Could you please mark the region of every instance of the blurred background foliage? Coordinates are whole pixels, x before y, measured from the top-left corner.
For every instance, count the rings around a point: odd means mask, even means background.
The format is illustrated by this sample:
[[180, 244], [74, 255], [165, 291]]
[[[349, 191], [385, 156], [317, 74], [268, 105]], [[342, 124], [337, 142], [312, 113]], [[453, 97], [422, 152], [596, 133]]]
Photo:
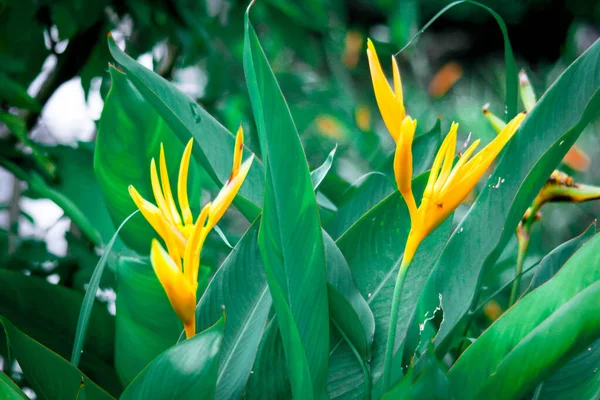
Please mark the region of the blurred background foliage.
[[[19, 328], [68, 359], [83, 293], [102, 249], [116, 231], [94, 176], [93, 157], [96, 123], [110, 85], [107, 31], [133, 57], [179, 87], [232, 132], [242, 123], [250, 149], [260, 154], [242, 67], [243, 15], [248, 3], [232, 0], [58, 0], [0, 0], [0, 312]], [[295, 118], [312, 169], [318, 167], [337, 144], [335, 163], [320, 188], [323, 224], [327, 226], [327, 214], [344, 208], [342, 193], [369, 194], [369, 179], [358, 179], [374, 170], [389, 175], [394, 146], [376, 110], [365, 53], [367, 37], [373, 39], [385, 69], [390, 70], [389, 56], [399, 51], [431, 17], [449, 2], [441, 0], [341, 0], [290, 2], [279, 0], [258, 0], [253, 12], [255, 26]], [[459, 121], [462, 140], [470, 133], [487, 143], [495, 134], [480, 111], [485, 103], [498, 115], [503, 114], [504, 72], [502, 34], [489, 14], [476, 7], [460, 5], [444, 15], [399, 56], [407, 109], [419, 121], [418, 134], [431, 130], [440, 115], [443, 133], [452, 121]], [[563, 70], [600, 36], [600, 3], [582, 0], [522, 0], [518, 2], [482, 0], [505, 19], [518, 64], [527, 73], [539, 97]], [[113, 273], [104, 274], [90, 331], [91, 356], [83, 357], [81, 367], [88, 376], [116, 395], [122, 389], [114, 371], [115, 256], [108, 263]], [[554, 204], [544, 207], [542, 220], [534, 228], [525, 268], [559, 244], [583, 232], [600, 210], [596, 203], [572, 205]], [[600, 184], [598, 122], [590, 125], [578, 141], [580, 162], [563, 166], [578, 182]], [[491, 291], [510, 279], [514, 266], [516, 241], [512, 242], [485, 281]], [[231, 249], [217, 234], [212, 234], [203, 254], [203, 262], [215, 269]], [[27, 388], [17, 364], [8, 362], [4, 335], [0, 335], [0, 369]], [[249, 225], [229, 214], [221, 227], [233, 244]], [[491, 304], [478, 319], [483, 329], [505, 304]], [[200, 171], [201, 188], [215, 190]], [[467, 203], [455, 213], [458, 220], [468, 209]], [[115, 249], [130, 252], [119, 241]], [[329, 225], [330, 233], [342, 228]]]

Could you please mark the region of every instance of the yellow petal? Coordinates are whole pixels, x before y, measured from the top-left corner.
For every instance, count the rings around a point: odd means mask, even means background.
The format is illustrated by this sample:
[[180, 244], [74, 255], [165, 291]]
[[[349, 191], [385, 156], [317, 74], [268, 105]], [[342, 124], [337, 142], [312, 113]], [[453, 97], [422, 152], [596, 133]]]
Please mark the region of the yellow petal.
[[234, 154], [232, 170], [228, 181], [230, 181], [238, 174], [241, 163], [244, 147], [244, 140], [243, 129], [241, 124], [236, 135], [236, 138], [234, 150]]
[[178, 179], [178, 199], [183, 219], [184, 225], [189, 225], [193, 224], [193, 217], [190, 209], [187, 191], [187, 185], [189, 166], [193, 144], [193, 139], [190, 139], [185, 148], [180, 164]]
[[243, 163], [240, 168], [237, 175], [232, 178], [220, 191], [212, 203], [208, 219], [207, 225], [210, 230], [216, 225], [232, 202], [243, 183], [247, 175], [255, 156], [253, 155]]
[[142, 213], [144, 217], [161, 238], [167, 242], [168, 237], [172, 237], [180, 254], [182, 254], [185, 250], [186, 240], [174, 225], [173, 225], [167, 221], [164, 214], [155, 206], [142, 198], [135, 188], [131, 184], [129, 187], [129, 192], [132, 198]]
[[129, 193], [134, 202], [144, 217], [149, 223], [156, 232], [162, 237], [165, 235], [163, 224], [161, 222], [161, 213], [159, 209], [154, 205], [144, 199], [135, 188], [132, 184], [128, 188]]
[[397, 102], [401, 105], [403, 106], [403, 94], [402, 89], [401, 78], [398, 65], [395, 57], [393, 56], [392, 55], [393, 75], [394, 89]]
[[150, 256], [151, 263], [156, 274], [167, 295], [168, 298], [174, 310], [183, 323], [188, 325], [195, 319], [196, 296], [191, 286], [182, 273], [156, 239], [153, 238]]
[[407, 204], [412, 220], [416, 211], [416, 203], [412, 192], [411, 183], [413, 170], [412, 145], [417, 121], [407, 116], [402, 122], [399, 140], [397, 142], [396, 150], [394, 160], [394, 171], [397, 184], [399, 190]]
[[[383, 72], [374, 47], [369, 38], [367, 53], [374, 90], [378, 106], [386, 127], [396, 142], [399, 138], [401, 123], [405, 116], [405, 110], [402, 101], [402, 93], [400, 89], [400, 98], [393, 92]], [[397, 81], [399, 86], [399, 73], [398, 73]]]
[[465, 168], [464, 170], [463, 165], [467, 162], [478, 146], [480, 142], [480, 139], [478, 139], [473, 142], [460, 158], [456, 165], [454, 167], [450, 175], [444, 184], [443, 188], [440, 190], [443, 192], [452, 185], [452, 182], [460, 180], [465, 173]]
[[190, 283], [197, 285], [198, 270], [200, 265], [200, 253], [205, 239], [210, 229], [207, 229], [205, 225], [207, 219], [212, 205], [209, 201], [203, 208], [194, 226], [185, 250], [184, 259], [184, 274]]
[[158, 207], [169, 222], [173, 223], [172, 215], [171, 215], [163, 194], [158, 175], [154, 158], [152, 158], [151, 163], [150, 169], [151, 179], [151, 183], [156, 203]]
[[443, 164], [440, 174], [434, 186], [434, 192], [439, 192], [443, 186], [449, 176], [452, 169], [453, 164], [455, 156], [458, 125], [459, 123], [453, 122], [451, 126], [450, 130], [446, 138], [448, 142], [448, 146], [447, 146]]
[[424, 191], [423, 198], [431, 198], [434, 192], [434, 186], [437, 180], [442, 163], [445, 158], [447, 149], [449, 145], [451, 137], [450, 135], [447, 135], [439, 149], [437, 153], [429, 175], [428, 180], [426, 187]]
[[516, 132], [526, 115], [525, 113], [520, 113], [511, 120], [501, 131], [494, 140], [485, 147], [473, 158], [467, 162], [463, 168], [470, 169], [468, 168], [473, 167], [470, 173], [466, 175], [464, 179], [473, 173], [476, 177], [476, 182], [483, 175], [496, 157]]
[[161, 143], [160, 152], [160, 174], [162, 189], [164, 196], [168, 209], [164, 210], [170, 213], [174, 222], [179, 225], [181, 224], [181, 220], [175, 203], [171, 189], [166, 162], [163, 145]]

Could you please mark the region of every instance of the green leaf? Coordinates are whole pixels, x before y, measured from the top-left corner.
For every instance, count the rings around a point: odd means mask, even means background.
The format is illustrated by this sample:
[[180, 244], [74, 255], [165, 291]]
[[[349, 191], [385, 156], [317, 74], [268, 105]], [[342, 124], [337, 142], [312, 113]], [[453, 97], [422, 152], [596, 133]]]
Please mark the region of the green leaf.
[[335, 155], [337, 148], [337, 144], [334, 149], [330, 152], [323, 164], [311, 172], [311, 180], [313, 189], [316, 191], [331, 168]]
[[170, 348], [158, 356], [145, 368], [136, 377], [125, 390], [121, 398], [122, 400], [133, 399], [172, 399], [176, 398], [187, 399], [213, 399], [215, 394], [219, 360], [219, 353], [225, 325], [225, 317], [223, 316], [212, 327]]
[[8, 400], [23, 400], [21, 399], [27, 400], [29, 399], [21, 390], [5, 373], [0, 371], [0, 395], [3, 399]]
[[421, 296], [417, 310], [411, 321], [404, 356], [405, 362], [411, 358], [420, 340], [419, 326], [425, 313], [430, 312], [438, 305], [440, 295], [444, 305], [444, 319], [435, 340], [437, 355], [444, 354], [452, 342], [456, 330], [467, 317], [469, 309], [477, 304], [480, 277], [495, 263], [523, 215], [553, 170], [557, 166], [589, 121], [598, 115], [600, 98], [597, 94], [600, 87], [600, 42], [596, 42], [559, 77], [524, 121], [516, 135], [512, 139], [499, 163], [467, 215], [456, 229], [430, 276]]
[[[376, 325], [372, 356], [370, 364], [373, 381], [377, 381], [382, 372], [391, 305], [391, 299], [400, 262], [410, 227], [410, 220], [407, 207], [399, 192], [395, 191], [370, 210], [337, 240], [337, 244], [347, 260], [359, 289], [369, 305], [374, 315]], [[403, 333], [416, 304], [420, 292], [449, 235], [452, 218], [448, 218], [445, 222], [426, 238], [419, 248], [408, 271], [401, 299], [397, 328], [396, 347], [400, 346], [404, 338]], [[349, 350], [341, 340], [332, 344], [328, 388], [331, 398], [347, 398], [358, 399], [363, 397], [363, 383], [362, 372]], [[427, 182], [427, 174], [423, 174], [413, 180], [413, 189], [418, 202]], [[400, 371], [396, 371], [396, 379]], [[400, 365], [400, 360], [395, 364]]]
[[222, 313], [224, 308], [227, 315], [227, 323], [225, 327], [220, 358], [215, 399], [224, 399], [241, 398], [253, 365], [268, 317], [272, 302], [262, 265], [262, 261], [258, 247], [258, 231], [260, 220], [256, 220], [218, 269], [198, 304], [197, 311], [198, 329], [204, 329]]
[[[128, 79], [126, 75], [110, 66], [111, 85], [100, 120], [94, 156], [94, 167], [96, 176], [115, 227], [137, 209], [128, 192], [128, 186], [133, 185], [143, 197], [150, 200], [154, 199], [150, 177], [150, 163], [152, 158], [158, 159], [160, 152], [160, 144], [165, 142], [165, 153], [171, 182], [177, 182], [179, 163], [185, 144], [179, 140], [163, 120]], [[134, 217], [128, 225], [123, 228], [120, 236], [127, 245], [141, 254], [145, 254], [149, 252], [151, 238], [156, 237], [154, 231], [141, 214]], [[195, 192], [199, 195], [199, 188], [193, 183], [197, 181], [197, 171], [191, 162], [189, 180], [191, 196]]]
[[580, 235], [560, 245], [545, 256], [541, 261], [527, 289], [527, 292], [535, 289], [543, 284], [553, 277], [574, 253], [588, 240], [596, 234], [596, 227], [594, 223], [585, 231]]
[[375, 323], [373, 314], [367, 303], [360, 293], [354, 280], [351, 270], [343, 255], [333, 240], [327, 233], [323, 231], [327, 268], [328, 297], [331, 319], [354, 346], [364, 362], [368, 361], [375, 330]]
[[0, 316], [0, 323], [3, 327], [11, 355], [16, 358], [25, 376], [38, 397], [50, 399], [76, 399], [81, 389], [85, 393], [87, 399], [112, 399], [112, 397], [69, 362], [16, 328], [7, 318]]
[[596, 267], [600, 262], [600, 236], [595, 236], [578, 250], [551, 280], [522, 299], [505, 313], [466, 350], [454, 365], [448, 375], [456, 398], [465, 399], [479, 398], [493, 392], [497, 399], [508, 399], [521, 398], [545, 377], [562, 366], [565, 360], [583, 349], [600, 336], [600, 304], [597, 300], [600, 295], [600, 270]]
[[[79, 292], [60, 286], [51, 284], [45, 280], [0, 268], [0, 314], [7, 318], [22, 332], [62, 357], [66, 358], [70, 356], [76, 331], [78, 313], [84, 296]], [[86, 342], [86, 350], [81, 359], [80, 368], [84, 373], [116, 397], [123, 390], [114, 370], [115, 320], [108, 312], [106, 305], [95, 302], [89, 323], [89, 331]], [[60, 323], [57, 323], [57, 315], [60, 315]]]
[[[230, 177], [235, 137], [216, 120], [201, 107], [163, 78], [142, 66], [118, 48], [113, 39], [109, 37], [108, 44], [111, 54], [127, 73], [127, 77], [147, 102], [153, 107], [182, 142], [187, 142], [192, 136], [199, 145], [200, 149], [194, 152], [195, 159], [206, 171], [217, 186], [222, 187]], [[260, 160], [255, 159], [243, 186], [238, 194], [234, 203], [246, 218], [250, 221], [254, 220], [260, 211], [264, 188], [264, 171]], [[250, 155], [250, 150], [244, 150], [244, 160]]]
[[279, 329], [279, 325], [275, 316], [268, 324], [263, 335], [253, 369], [249, 378], [247, 387], [245, 391], [244, 398], [250, 400], [275, 400], [292, 398], [292, 391], [289, 378], [287, 372], [283, 343]]
[[551, 376], [538, 386], [539, 392], [538, 399], [551, 400], [593, 400], [600, 397], [600, 381], [598, 372], [600, 369], [600, 338], [571, 359]]
[[287, 360], [293, 395], [300, 398], [324, 397], [328, 362], [329, 338], [329, 325], [324, 247], [316, 201], [304, 152], [288, 107], [249, 20], [247, 11], [245, 21], [244, 68], [254, 114], [258, 130], [266, 173], [263, 212], [259, 234], [259, 245], [274, 306], [277, 314]]
[[339, 207], [337, 213], [327, 222], [326, 227], [327, 232], [336, 240], [357, 221], [373, 207], [397, 189], [392, 184], [387, 176], [378, 172], [373, 172], [363, 176], [353, 183], [352, 186], [345, 191], [343, 196], [345, 200]]
[[95, 268], [89, 283], [81, 306], [81, 310], [79, 315], [71, 359], [71, 363], [77, 367], [79, 363], [81, 356], [89, 322], [96, 295], [104, 269], [111, 251], [120, 231], [123, 227], [138, 211], [135, 211], [123, 221], [105, 248], [103, 253]]
[[124, 257], [119, 260], [117, 269], [116, 335], [115, 340], [115, 365], [122, 382], [127, 384], [149, 363], [157, 356], [165, 350], [176, 343], [182, 329], [182, 324], [174, 312], [165, 292], [147, 259]]

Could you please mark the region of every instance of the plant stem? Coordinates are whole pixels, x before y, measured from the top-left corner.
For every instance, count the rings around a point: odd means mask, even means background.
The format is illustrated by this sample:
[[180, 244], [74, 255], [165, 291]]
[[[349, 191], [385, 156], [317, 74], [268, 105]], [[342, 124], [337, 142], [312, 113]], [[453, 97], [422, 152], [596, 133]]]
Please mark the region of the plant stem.
[[396, 281], [393, 294], [391, 311], [389, 321], [388, 335], [386, 349], [383, 376], [383, 386], [384, 392], [388, 390], [390, 384], [392, 365], [392, 361], [394, 352], [396, 331], [397, 325], [399, 305], [400, 305], [400, 298], [404, 282], [412, 257], [408, 258], [405, 252], [405, 256], [402, 261]]
[[515, 271], [515, 279], [513, 282], [509, 302], [509, 309], [516, 302], [519, 292], [522, 271], [527, 250], [529, 245], [531, 228], [533, 223], [535, 220], [535, 214], [536, 210], [533, 210], [528, 218], [520, 223], [517, 229], [518, 250]]

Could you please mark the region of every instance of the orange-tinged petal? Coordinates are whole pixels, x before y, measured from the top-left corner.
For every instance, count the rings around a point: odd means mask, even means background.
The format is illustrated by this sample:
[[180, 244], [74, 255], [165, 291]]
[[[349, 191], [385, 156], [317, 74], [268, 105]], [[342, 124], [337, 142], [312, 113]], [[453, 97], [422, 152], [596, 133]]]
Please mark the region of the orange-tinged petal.
[[253, 155], [242, 164], [238, 172], [221, 190], [213, 201], [210, 211], [207, 224], [209, 230], [211, 229], [216, 225], [232, 202], [238, 192], [244, 181], [252, 164], [255, 155]]
[[150, 257], [151, 263], [156, 274], [167, 295], [168, 298], [174, 310], [183, 323], [188, 325], [195, 319], [196, 297], [191, 285], [185, 278], [182, 272], [177, 267], [173, 261], [157, 240], [153, 238], [151, 248]]
[[187, 144], [181, 159], [178, 177], [178, 200], [182, 215], [184, 224], [189, 225], [193, 224], [193, 217], [190, 209], [187, 191], [187, 184], [189, 169], [189, 164], [191, 156], [193, 144], [193, 139], [190, 139]]
[[[397, 96], [392, 90], [384, 74], [373, 44], [369, 38], [367, 53], [369, 64], [375, 95], [380, 112], [387, 128], [392, 137], [397, 141], [400, 133], [401, 123], [405, 116], [405, 111], [401, 95], [399, 100]], [[398, 74], [398, 85], [399, 83], [399, 72]]]
[[399, 140], [397, 142], [396, 150], [394, 160], [394, 172], [398, 188], [406, 202], [412, 219], [416, 211], [416, 205], [411, 185], [413, 170], [412, 145], [417, 121], [407, 116], [402, 122]]
[[162, 187], [162, 191], [168, 208], [164, 211], [171, 214], [172, 219], [176, 224], [181, 225], [181, 219], [176, 206], [171, 189], [164, 150], [164, 147], [161, 143], [160, 150], [160, 175]]
[[237, 132], [234, 150], [234, 154], [232, 170], [228, 181], [230, 181], [238, 174], [242, 159], [244, 147], [244, 140], [243, 129], [241, 124]]

